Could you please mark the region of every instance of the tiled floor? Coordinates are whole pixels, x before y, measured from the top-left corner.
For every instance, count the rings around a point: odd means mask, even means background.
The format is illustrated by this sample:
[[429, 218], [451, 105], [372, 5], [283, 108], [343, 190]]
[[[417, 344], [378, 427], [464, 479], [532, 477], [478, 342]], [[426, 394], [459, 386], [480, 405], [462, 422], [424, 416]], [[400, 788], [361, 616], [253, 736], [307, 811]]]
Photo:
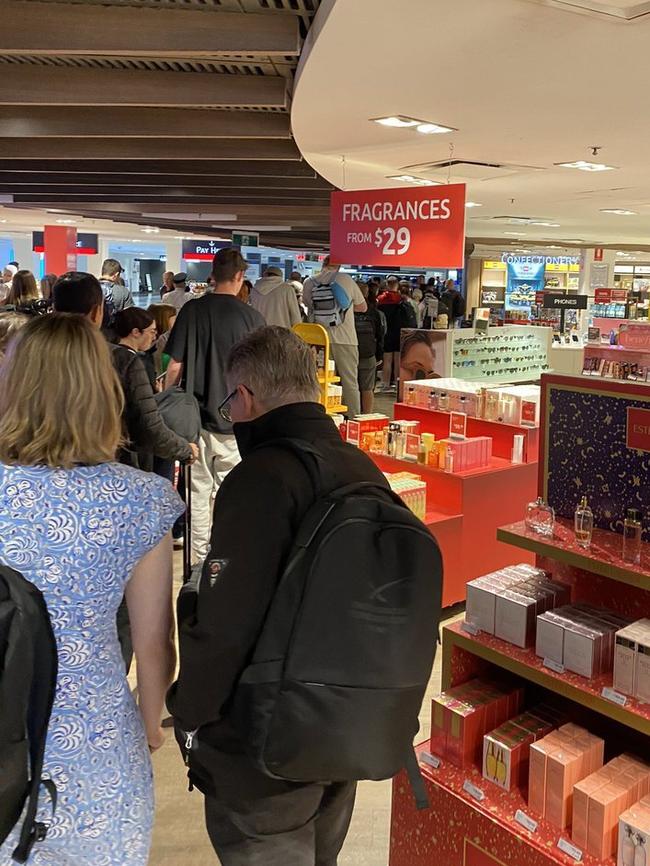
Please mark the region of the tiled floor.
[[[152, 853], [149, 866], [217, 866], [218, 861], [208, 841], [203, 822], [202, 797], [199, 792], [188, 793], [184, 767], [175, 742], [171, 734], [162, 749], [153, 756], [156, 786], [157, 814]], [[367, 782], [360, 785], [352, 826], [339, 862], [339, 866], [387, 866], [388, 858], [390, 814], [390, 782], [380, 783]], [[427, 695], [423, 703], [420, 740], [429, 734], [430, 718], [430, 698], [440, 691], [441, 655], [439, 650]]]

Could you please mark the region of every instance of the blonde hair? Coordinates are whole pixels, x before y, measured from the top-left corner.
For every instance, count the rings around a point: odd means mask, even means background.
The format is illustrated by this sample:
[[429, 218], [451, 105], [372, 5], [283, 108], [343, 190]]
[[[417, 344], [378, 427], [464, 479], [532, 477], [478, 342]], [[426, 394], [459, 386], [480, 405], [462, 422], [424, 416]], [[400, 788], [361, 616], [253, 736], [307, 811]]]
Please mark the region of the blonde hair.
[[68, 469], [78, 464], [95, 465], [113, 460], [121, 438], [121, 415], [124, 403], [122, 388], [113, 366], [109, 346], [99, 331], [81, 316], [56, 313], [32, 319], [12, 342], [0, 370], [0, 461], [6, 464], [37, 465]]
[[15, 312], [8, 312], [6, 313], [0, 313], [0, 361], [4, 355], [11, 340], [18, 330], [20, 329], [30, 321], [29, 317], [23, 314]]

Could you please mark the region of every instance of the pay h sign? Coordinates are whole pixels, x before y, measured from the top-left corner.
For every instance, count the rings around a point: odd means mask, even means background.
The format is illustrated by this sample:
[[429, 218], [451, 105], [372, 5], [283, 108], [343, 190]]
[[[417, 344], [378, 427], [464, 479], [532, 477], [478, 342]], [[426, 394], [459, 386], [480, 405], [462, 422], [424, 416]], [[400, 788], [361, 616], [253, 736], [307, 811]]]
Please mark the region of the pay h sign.
[[463, 268], [465, 237], [465, 184], [454, 184], [407, 189], [390, 189], [332, 193], [331, 206], [330, 252], [333, 260], [345, 264], [385, 265], [390, 267], [409, 266], [425, 266], [447, 268]]

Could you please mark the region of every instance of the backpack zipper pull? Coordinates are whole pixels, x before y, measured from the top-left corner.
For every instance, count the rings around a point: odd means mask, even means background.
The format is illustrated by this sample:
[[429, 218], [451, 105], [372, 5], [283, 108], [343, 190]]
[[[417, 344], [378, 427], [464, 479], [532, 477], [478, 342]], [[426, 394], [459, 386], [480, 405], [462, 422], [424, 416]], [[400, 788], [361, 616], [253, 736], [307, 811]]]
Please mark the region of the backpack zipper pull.
[[184, 732], [185, 736], [185, 741], [184, 745], [185, 753], [184, 760], [186, 766], [189, 766], [189, 754], [193, 747], [194, 739], [199, 729], [196, 729], [192, 731], [188, 731]]

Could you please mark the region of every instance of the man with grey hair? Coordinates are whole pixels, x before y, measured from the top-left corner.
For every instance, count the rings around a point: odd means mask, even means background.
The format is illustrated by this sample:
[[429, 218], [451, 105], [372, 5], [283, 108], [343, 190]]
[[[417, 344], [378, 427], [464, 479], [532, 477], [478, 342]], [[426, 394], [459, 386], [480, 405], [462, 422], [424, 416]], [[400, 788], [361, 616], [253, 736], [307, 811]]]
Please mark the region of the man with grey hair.
[[[216, 497], [210, 549], [197, 593], [182, 593], [179, 604], [180, 673], [168, 696], [168, 706], [175, 719], [177, 737], [189, 768], [190, 782], [204, 793], [207, 830], [222, 866], [334, 866], [350, 825], [357, 783], [320, 780], [298, 784], [262, 774], [248, 755], [249, 739], [233, 718], [233, 697], [243, 672], [250, 660], [303, 520], [320, 495], [350, 484], [367, 481], [386, 488], [386, 480], [363, 451], [344, 443], [335, 425], [320, 404], [315, 355], [291, 330], [267, 326], [244, 337], [230, 352], [227, 368], [228, 393], [219, 410], [232, 422], [242, 459], [223, 482]], [[329, 471], [316, 485], [317, 460], [313, 470], [286, 444], [290, 439], [316, 451]]]

